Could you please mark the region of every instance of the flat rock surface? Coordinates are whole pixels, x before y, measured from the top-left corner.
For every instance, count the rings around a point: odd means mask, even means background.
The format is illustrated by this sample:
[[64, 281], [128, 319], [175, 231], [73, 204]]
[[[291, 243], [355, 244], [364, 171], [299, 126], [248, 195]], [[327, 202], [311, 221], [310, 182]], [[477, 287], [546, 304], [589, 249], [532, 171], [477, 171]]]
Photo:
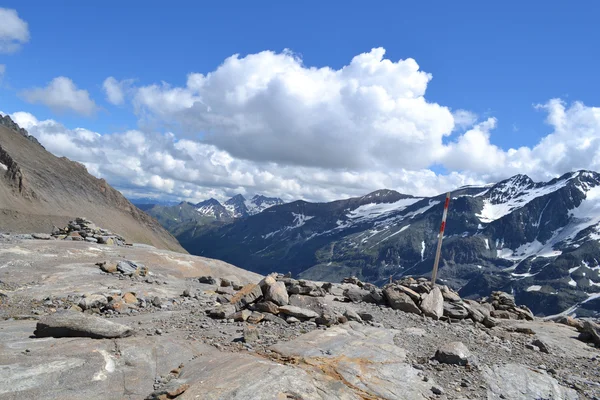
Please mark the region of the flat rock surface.
[[98, 339], [109, 338], [121, 338], [130, 336], [134, 333], [133, 329], [125, 325], [113, 322], [104, 318], [88, 315], [75, 311], [66, 311], [56, 313], [42, 317], [37, 323], [34, 333], [35, 337], [88, 337]]
[[[452, 323], [373, 304], [336, 301], [346, 285], [334, 284], [330, 295], [323, 297], [290, 296], [290, 303], [316, 312], [324, 310], [341, 314], [348, 311], [373, 317], [368, 321], [346, 323], [325, 328], [310, 320], [290, 324], [271, 314], [263, 313], [265, 319], [255, 324], [258, 337], [244, 343], [244, 330], [251, 324], [231, 319], [211, 319], [205, 311], [217, 307], [219, 278], [235, 276], [241, 285], [259, 282], [262, 277], [218, 261], [142, 247], [115, 247], [79, 242], [28, 240], [0, 240], [0, 399], [144, 399], [154, 393], [179, 393], [178, 399], [455, 399], [516, 398], [591, 399], [600, 396], [600, 351], [577, 339], [579, 333], [572, 327], [539, 320], [531, 321], [502, 320], [491, 330], [467, 320]], [[129, 292], [139, 301], [127, 305], [123, 312], [107, 313], [92, 307], [83, 313], [133, 328], [135, 335], [116, 339], [66, 338], [37, 338], [33, 336], [37, 323], [77, 305], [84, 294], [122, 298]], [[434, 358], [436, 350], [444, 344], [455, 341], [463, 342], [478, 362], [468, 367], [438, 363]], [[146, 265], [150, 273], [147, 277], [127, 277], [102, 272], [95, 262], [129, 260]], [[552, 348], [549, 354], [527, 348], [536, 339]], [[217, 280], [200, 284], [198, 277], [211, 275]], [[434, 394], [433, 387], [444, 392], [440, 395]], [[511, 371], [530, 371], [514, 375]]]

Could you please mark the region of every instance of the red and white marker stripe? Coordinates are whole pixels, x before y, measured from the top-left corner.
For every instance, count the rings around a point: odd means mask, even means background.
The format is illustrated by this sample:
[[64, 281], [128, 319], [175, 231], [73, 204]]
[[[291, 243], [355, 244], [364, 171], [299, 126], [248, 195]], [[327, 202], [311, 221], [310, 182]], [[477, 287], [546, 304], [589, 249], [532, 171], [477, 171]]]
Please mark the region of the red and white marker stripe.
[[450, 198], [450, 192], [448, 192], [446, 196], [441, 224], [438, 238], [438, 242], [434, 264], [432, 274], [432, 280], [431, 278], [432, 285], [435, 285], [437, 274], [440, 256], [443, 237], [446, 224], [446, 220], [449, 206]]

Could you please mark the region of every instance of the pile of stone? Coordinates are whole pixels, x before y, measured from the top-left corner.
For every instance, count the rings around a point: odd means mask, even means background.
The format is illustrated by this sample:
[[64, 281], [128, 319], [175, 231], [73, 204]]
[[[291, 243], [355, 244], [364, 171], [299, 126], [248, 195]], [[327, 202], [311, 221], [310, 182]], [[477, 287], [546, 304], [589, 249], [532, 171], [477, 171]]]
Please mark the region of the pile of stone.
[[95, 264], [104, 272], [110, 274], [114, 274], [122, 276], [133, 277], [145, 277], [149, 275], [149, 271], [147, 267], [143, 264], [134, 262], [129, 260], [121, 260], [117, 261], [102, 261]]
[[78, 217], [74, 220], [69, 222], [67, 226], [63, 228], [54, 227], [52, 234], [47, 237], [47, 239], [53, 238], [61, 240], [66, 240], [85, 241], [93, 243], [97, 243], [111, 245], [125, 245], [126, 243], [124, 238], [108, 230], [98, 227], [91, 221], [85, 218]]
[[463, 299], [453, 290], [443, 285], [432, 286], [427, 278], [420, 278], [416, 279], [409, 277], [386, 285], [381, 289], [372, 284], [360, 282], [356, 277], [345, 278], [342, 282], [346, 288], [343, 293], [344, 300], [354, 302], [367, 302], [385, 305], [397, 310], [427, 316], [435, 319], [457, 322], [464, 319], [470, 319], [489, 327], [497, 325], [497, 319], [518, 319], [533, 320], [533, 313], [526, 306], [517, 306], [512, 295], [502, 292], [493, 292], [490, 297], [478, 301]]
[[[310, 321], [322, 326], [330, 326], [335, 324], [347, 322], [349, 318], [331, 309], [326, 304], [323, 299], [331, 285], [326, 283], [320, 286], [312, 282], [293, 279], [288, 276], [279, 274], [271, 274], [256, 284], [248, 284], [241, 287], [236, 277], [227, 277], [220, 280], [219, 286], [216, 290], [218, 306], [206, 311], [209, 316], [216, 319], [226, 319], [236, 321], [245, 321], [254, 324], [264, 321], [270, 321], [281, 324], [292, 324], [304, 321]], [[217, 280], [211, 277], [202, 277], [198, 280], [202, 283], [217, 284]]]

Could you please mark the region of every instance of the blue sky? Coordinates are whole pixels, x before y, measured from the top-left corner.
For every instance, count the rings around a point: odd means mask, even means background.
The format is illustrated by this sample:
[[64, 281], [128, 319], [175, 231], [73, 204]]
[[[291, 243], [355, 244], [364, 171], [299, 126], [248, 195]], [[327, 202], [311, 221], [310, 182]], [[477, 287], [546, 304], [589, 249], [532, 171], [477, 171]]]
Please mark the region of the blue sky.
[[[167, 82], [174, 87], [185, 87], [187, 74], [194, 72], [205, 74], [214, 70], [233, 54], [244, 56], [270, 50], [278, 53], [288, 48], [301, 57], [304, 66], [339, 69], [348, 64], [353, 57], [377, 47], [386, 48], [385, 58], [395, 61], [412, 57], [433, 79], [427, 85], [425, 97], [428, 102], [440, 104], [454, 111], [460, 109], [476, 114], [479, 122], [493, 116], [497, 121], [489, 142], [503, 150], [524, 146], [533, 147], [556, 128], [545, 123], [548, 113], [534, 108], [534, 104], [546, 104], [550, 99], [560, 98], [568, 105], [580, 100], [586, 106], [597, 106], [600, 86], [597, 45], [600, 34], [596, 21], [600, 4], [590, 1], [576, 3], [537, 1], [525, 2], [435, 1], [414, 3], [390, 2], [329, 1], [273, 2], [224, 1], [212, 4], [205, 2], [128, 2], [104, 1], [101, 5], [88, 2], [36, 2], [4, 1], [1, 7], [16, 10], [29, 27], [30, 38], [18, 51], [0, 55], [0, 63], [7, 66], [0, 89], [0, 110], [9, 114], [26, 110], [40, 120], [53, 119], [70, 129], [81, 127], [104, 134], [139, 128], [140, 116], [129, 102], [116, 107], [105, 100], [102, 84], [109, 75], [118, 80], [133, 79], [137, 87]], [[83, 116], [68, 112], [57, 114], [42, 104], [29, 104], [19, 92], [34, 87], [42, 87], [58, 76], [69, 77], [79, 89], [87, 90], [99, 109], [93, 116]], [[457, 169], [435, 160], [427, 167], [436, 172], [448, 173]], [[445, 144], [454, 140], [463, 132], [457, 130], [442, 139]], [[479, 173], [474, 179], [488, 177]]]

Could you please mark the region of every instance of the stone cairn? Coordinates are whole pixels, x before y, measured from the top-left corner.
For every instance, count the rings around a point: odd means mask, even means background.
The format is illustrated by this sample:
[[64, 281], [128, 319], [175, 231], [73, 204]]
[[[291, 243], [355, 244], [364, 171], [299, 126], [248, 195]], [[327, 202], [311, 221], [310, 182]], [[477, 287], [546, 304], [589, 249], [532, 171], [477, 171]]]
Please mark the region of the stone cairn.
[[363, 302], [391, 307], [393, 309], [425, 316], [438, 320], [457, 322], [464, 319], [470, 319], [489, 328], [498, 325], [498, 319], [512, 319], [533, 320], [533, 315], [527, 307], [515, 305], [513, 296], [503, 292], [494, 292], [488, 297], [478, 301], [463, 299], [455, 292], [446, 286], [432, 287], [426, 278], [408, 278], [388, 284], [381, 288], [369, 283], [364, 283], [354, 277], [346, 278], [334, 289], [334, 284], [326, 283], [319, 286], [313, 282], [292, 279], [288, 276], [279, 274], [271, 274], [258, 283], [239, 286], [236, 279], [221, 279], [220, 283], [212, 277], [201, 277], [199, 282], [220, 285], [216, 290], [218, 306], [206, 311], [211, 318], [257, 323], [264, 319], [292, 323], [309, 320], [321, 325], [328, 326], [353, 320], [369, 320], [369, 315], [361, 316], [349, 311], [342, 315], [332, 310], [318, 298], [342, 289], [341, 296], [336, 297], [337, 301], [358, 303]]
[[108, 230], [98, 227], [91, 221], [85, 218], [79, 217], [74, 220], [69, 222], [67, 226], [63, 228], [54, 228], [52, 233], [50, 236], [56, 239], [63, 240], [85, 241], [93, 243], [97, 243], [111, 245], [125, 245], [126, 243], [124, 238]]

